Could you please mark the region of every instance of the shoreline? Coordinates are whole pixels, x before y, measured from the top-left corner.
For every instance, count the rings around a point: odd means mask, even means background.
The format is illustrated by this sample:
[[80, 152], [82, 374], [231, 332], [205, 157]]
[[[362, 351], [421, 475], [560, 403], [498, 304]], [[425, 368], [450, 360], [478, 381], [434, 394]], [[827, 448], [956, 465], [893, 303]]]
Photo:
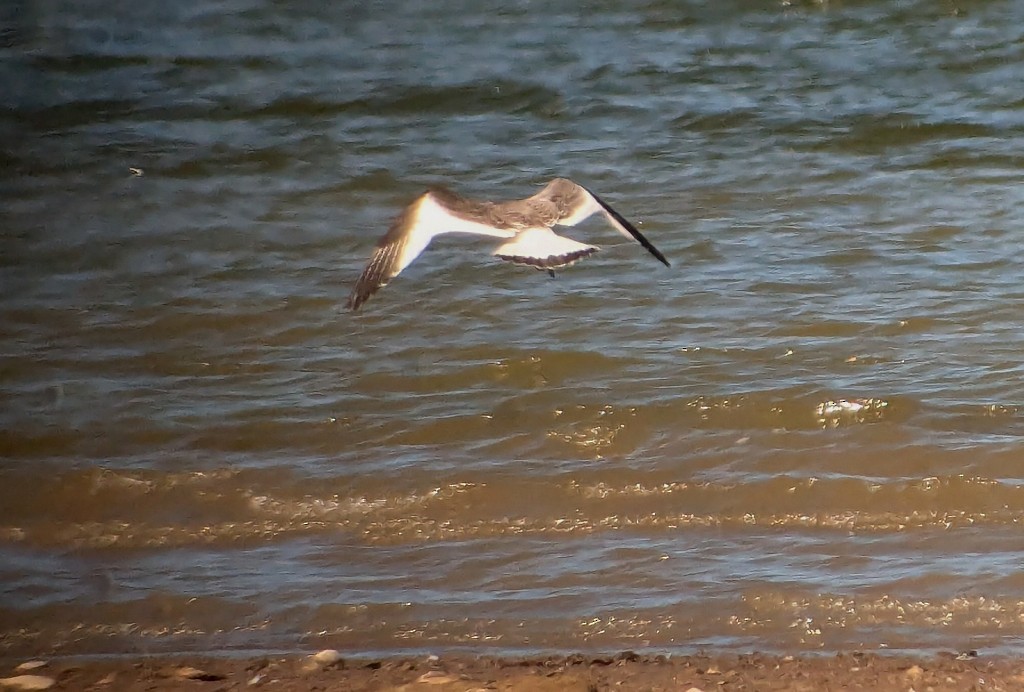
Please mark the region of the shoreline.
[[829, 655], [707, 654], [678, 656], [644, 655], [629, 652], [607, 655], [532, 656], [520, 658], [465, 655], [380, 658], [347, 658], [329, 649], [315, 654], [247, 657], [209, 654], [133, 657], [129, 655], [93, 659], [8, 661], [0, 669], [0, 690], [22, 689], [150, 691], [157, 690], [266, 690], [297, 692], [310, 690], [393, 691], [432, 690], [436, 691], [503, 690], [514, 692], [597, 692], [603, 690], [699, 690], [829, 690], [833, 689], [892, 690], [1014, 690], [1024, 688], [1024, 661], [1009, 657], [982, 657], [946, 653], [930, 656], [852, 652]]

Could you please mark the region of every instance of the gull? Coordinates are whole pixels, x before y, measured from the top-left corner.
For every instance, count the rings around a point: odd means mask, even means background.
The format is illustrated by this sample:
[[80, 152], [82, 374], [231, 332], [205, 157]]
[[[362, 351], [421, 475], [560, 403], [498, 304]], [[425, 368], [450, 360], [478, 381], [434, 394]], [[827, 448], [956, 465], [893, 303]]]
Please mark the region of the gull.
[[434, 237], [444, 233], [467, 233], [494, 237], [505, 240], [492, 253], [500, 259], [545, 270], [554, 275], [554, 269], [568, 266], [598, 251], [598, 246], [581, 243], [553, 232], [552, 226], [573, 226], [599, 212], [621, 234], [636, 241], [667, 267], [671, 265], [661, 252], [628, 221], [589, 189], [564, 178], [555, 178], [536, 194], [521, 200], [499, 201], [481, 201], [464, 198], [444, 188], [433, 188], [419, 196], [402, 211], [384, 236], [380, 238], [347, 303], [351, 310], [356, 311], [368, 298], [394, 278], [423, 252]]
[[469, 200], [443, 188], [430, 189], [408, 205], [377, 244], [348, 301], [348, 307], [355, 311], [372, 295], [396, 276], [424, 250], [435, 235], [452, 232], [470, 233], [506, 239], [493, 253], [501, 259], [547, 271], [553, 276], [554, 269], [570, 265], [598, 250], [596, 246], [584, 244], [556, 234], [550, 228], [555, 225], [575, 225], [599, 211], [618, 232], [637, 241], [666, 266], [670, 266], [664, 256], [630, 223], [590, 190], [564, 178], [558, 178], [549, 182], [540, 192], [526, 199], [498, 202]]

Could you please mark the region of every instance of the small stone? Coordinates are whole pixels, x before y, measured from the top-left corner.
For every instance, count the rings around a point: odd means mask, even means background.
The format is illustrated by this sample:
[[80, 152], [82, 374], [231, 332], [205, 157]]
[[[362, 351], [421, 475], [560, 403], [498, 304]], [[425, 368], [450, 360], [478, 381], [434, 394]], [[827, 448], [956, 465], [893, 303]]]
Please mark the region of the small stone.
[[302, 661], [299, 667], [299, 671], [306, 674], [321, 670], [321, 666], [310, 656]]
[[913, 682], [918, 680], [922, 677], [924, 673], [923, 669], [919, 666], [915, 664], [906, 670], [904, 674], [904, 677]]
[[696, 687], [691, 687], [684, 691], [687, 692], [703, 692], [705, 691], [700, 688]]
[[207, 671], [189, 666], [183, 666], [176, 669], [174, 673], [175, 677], [182, 679], [205, 681], [211, 681], [222, 680], [224, 676], [207, 672]]
[[55, 679], [46, 676], [34, 675], [20, 675], [16, 676], [0, 679], [0, 687], [8, 688], [18, 690], [43, 690], [48, 689], [55, 684]]
[[19, 672], [26, 672], [39, 669], [47, 665], [47, 661], [38, 660], [34, 660], [21, 663], [14, 669]]
[[116, 680], [117, 676], [116, 672], [110, 672], [102, 678], [97, 681], [93, 686], [106, 686], [112, 684]]
[[437, 685], [452, 683], [459, 681], [458, 677], [439, 671], [428, 671], [417, 678], [416, 682], [420, 684]]
[[196, 668], [188, 666], [184, 666], [175, 670], [174, 673], [175, 676], [183, 679], [197, 679], [203, 676], [205, 672]]
[[342, 656], [337, 650], [331, 649], [326, 649], [320, 651], [312, 656], [313, 661], [319, 665], [324, 667], [336, 664], [337, 663], [342, 660]]

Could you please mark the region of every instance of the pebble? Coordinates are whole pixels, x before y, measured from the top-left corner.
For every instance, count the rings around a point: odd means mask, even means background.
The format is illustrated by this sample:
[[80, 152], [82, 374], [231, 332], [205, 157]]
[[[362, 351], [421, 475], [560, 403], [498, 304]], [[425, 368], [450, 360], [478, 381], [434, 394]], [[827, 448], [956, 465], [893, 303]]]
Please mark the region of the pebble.
[[48, 689], [55, 684], [55, 679], [46, 676], [34, 675], [21, 675], [12, 677], [0, 679], [0, 687], [18, 690], [43, 690]]
[[435, 685], [447, 684], [448, 683], [457, 682], [460, 678], [438, 671], [428, 671], [417, 678], [416, 682], [420, 684]]
[[326, 649], [318, 652], [312, 656], [312, 660], [320, 666], [327, 666], [335, 664], [342, 660], [342, 655], [337, 650], [331, 649]]
[[175, 670], [174, 675], [181, 679], [208, 681], [222, 680], [224, 676], [207, 672], [207, 671], [189, 666], [183, 666]]
[[23, 662], [14, 669], [19, 672], [26, 672], [44, 667], [47, 665], [47, 661], [39, 660], [33, 660], [31, 661]]

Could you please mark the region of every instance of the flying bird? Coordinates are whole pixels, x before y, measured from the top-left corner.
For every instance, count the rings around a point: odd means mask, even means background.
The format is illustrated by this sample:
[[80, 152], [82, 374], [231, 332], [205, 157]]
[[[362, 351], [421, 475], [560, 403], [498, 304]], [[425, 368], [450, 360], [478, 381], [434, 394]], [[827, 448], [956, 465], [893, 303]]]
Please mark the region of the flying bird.
[[500, 259], [549, 271], [567, 266], [598, 251], [598, 246], [581, 243], [553, 232], [552, 226], [573, 226], [598, 212], [621, 234], [638, 242], [665, 266], [671, 266], [663, 254], [627, 220], [590, 190], [566, 178], [555, 178], [537, 193], [525, 199], [495, 202], [466, 199], [444, 188], [434, 188], [420, 195], [402, 211], [390, 228], [378, 242], [347, 303], [350, 310], [357, 311], [365, 301], [409, 265], [428, 245], [434, 236], [445, 233], [468, 233], [499, 238], [505, 240], [492, 253]]

